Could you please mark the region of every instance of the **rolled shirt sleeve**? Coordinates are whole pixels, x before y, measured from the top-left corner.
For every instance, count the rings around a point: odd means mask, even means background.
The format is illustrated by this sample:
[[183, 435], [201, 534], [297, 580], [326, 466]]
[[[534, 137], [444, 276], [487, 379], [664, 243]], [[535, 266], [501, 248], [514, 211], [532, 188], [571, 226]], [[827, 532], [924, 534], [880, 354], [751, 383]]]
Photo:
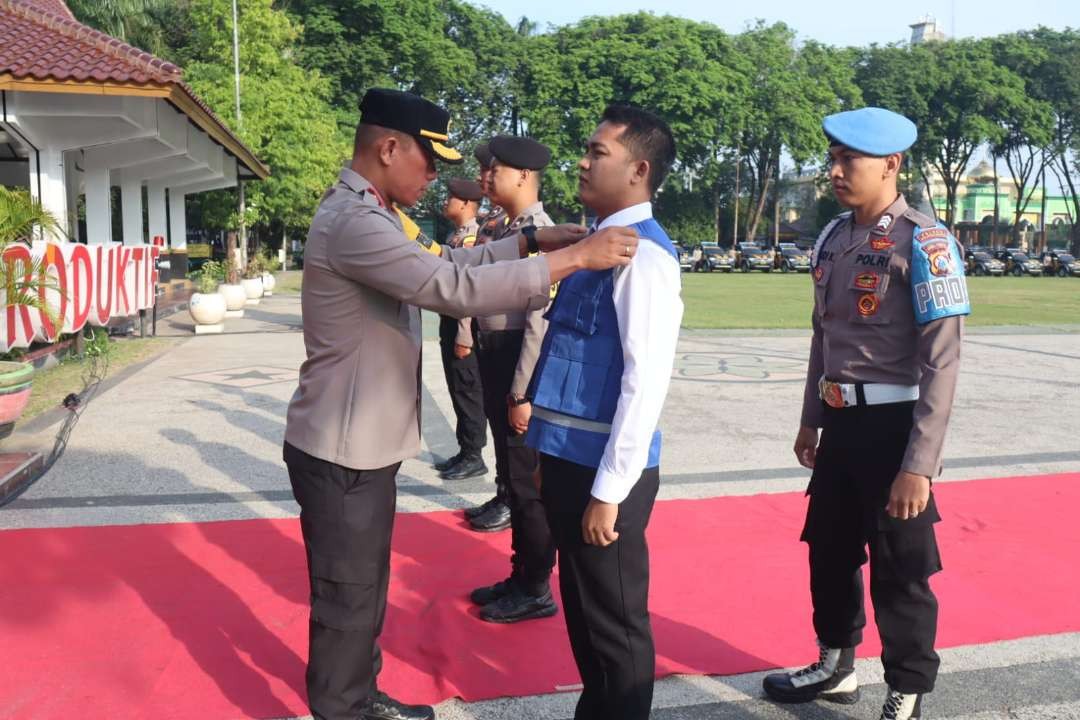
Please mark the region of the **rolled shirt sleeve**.
[[545, 307], [549, 299], [550, 275], [546, 261], [540, 257], [519, 260], [519, 244], [516, 236], [494, 243], [445, 251], [437, 257], [404, 237], [399, 227], [387, 216], [379, 223], [342, 216], [328, 248], [328, 261], [332, 269], [344, 276], [378, 290], [402, 302], [454, 317]]
[[902, 466], [903, 471], [932, 478], [940, 473], [944, 440], [954, 400], [959, 373], [964, 321], [962, 316], [944, 318], [917, 327], [918, 356], [921, 370], [920, 393], [913, 412], [913, 424]]
[[646, 466], [653, 434], [657, 428], [672, 374], [683, 308], [680, 296], [681, 276], [678, 264], [665, 250], [650, 241], [642, 240], [635, 260], [616, 274], [613, 297], [622, 344], [624, 366], [619, 397], [610, 435], [592, 487], [592, 496], [606, 503], [621, 503], [628, 495]]

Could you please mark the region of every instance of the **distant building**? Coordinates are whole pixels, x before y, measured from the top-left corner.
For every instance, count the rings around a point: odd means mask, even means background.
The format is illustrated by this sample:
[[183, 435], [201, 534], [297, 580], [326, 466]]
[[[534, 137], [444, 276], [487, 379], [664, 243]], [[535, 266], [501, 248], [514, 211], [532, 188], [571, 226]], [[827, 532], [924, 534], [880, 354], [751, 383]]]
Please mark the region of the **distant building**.
[[945, 41], [947, 37], [943, 30], [939, 28], [937, 20], [932, 15], [926, 15], [914, 23], [910, 25], [912, 32], [910, 43], [916, 45], [933, 41]]

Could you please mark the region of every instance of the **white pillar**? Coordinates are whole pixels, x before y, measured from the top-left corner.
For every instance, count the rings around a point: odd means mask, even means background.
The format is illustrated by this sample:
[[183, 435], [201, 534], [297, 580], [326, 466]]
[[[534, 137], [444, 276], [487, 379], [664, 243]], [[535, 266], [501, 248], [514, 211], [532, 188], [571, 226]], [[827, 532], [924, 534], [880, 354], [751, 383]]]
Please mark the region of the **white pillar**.
[[88, 244], [102, 244], [112, 242], [111, 232], [112, 226], [110, 201], [111, 197], [110, 174], [108, 167], [86, 167], [84, 174], [87, 239]]
[[128, 173], [123, 173], [121, 183], [121, 204], [122, 210], [123, 244], [128, 245], [144, 244], [143, 233], [142, 184], [138, 177], [130, 177]]
[[149, 231], [149, 240], [151, 244], [156, 236], [168, 238], [165, 186], [162, 182], [150, 182], [147, 186], [147, 196]]
[[80, 234], [77, 212], [79, 192], [83, 173], [77, 167], [78, 151], [69, 150], [65, 154], [65, 177], [67, 205], [69, 212], [68, 222], [69, 226], [69, 239], [73, 242], [79, 242]]
[[41, 202], [45, 209], [53, 214], [58, 221], [61, 237], [66, 238], [68, 234], [68, 215], [67, 192], [64, 173], [63, 150], [52, 146], [46, 146], [30, 152], [30, 188], [32, 196]]
[[170, 188], [169, 197], [170, 248], [183, 250], [187, 247], [186, 238], [185, 194]]

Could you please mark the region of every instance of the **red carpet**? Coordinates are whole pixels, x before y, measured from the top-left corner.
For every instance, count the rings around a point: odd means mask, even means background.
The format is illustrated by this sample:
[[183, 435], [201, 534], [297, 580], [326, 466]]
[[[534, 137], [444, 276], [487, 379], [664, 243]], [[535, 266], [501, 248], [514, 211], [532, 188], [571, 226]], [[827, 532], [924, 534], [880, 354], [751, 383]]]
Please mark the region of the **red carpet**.
[[[0, 538], [0, 718], [270, 718], [304, 713], [303, 682], [307, 619], [304, 557], [296, 520], [5, 531]], [[791, 494], [659, 503], [650, 532], [654, 576], [652, 606], [660, 675], [678, 672], [728, 674], [799, 663], [812, 655], [804, 545], [797, 543], [805, 499]], [[462, 529], [460, 515], [445, 513], [400, 515], [395, 533], [395, 565], [384, 646], [387, 659], [381, 686], [414, 701], [434, 702], [457, 694], [467, 700], [548, 692], [577, 682], [560, 617], [514, 626], [491, 626], [479, 621], [463, 597], [471, 587], [501, 578], [507, 570], [507, 535], [481, 536]], [[946, 570], [933, 581], [942, 601], [940, 647], [1080, 630], [1080, 530], [1074, 515], [1080, 503], [1080, 473], [942, 484], [937, 492], [945, 522], [938, 526]], [[879, 653], [872, 629], [860, 654]]]

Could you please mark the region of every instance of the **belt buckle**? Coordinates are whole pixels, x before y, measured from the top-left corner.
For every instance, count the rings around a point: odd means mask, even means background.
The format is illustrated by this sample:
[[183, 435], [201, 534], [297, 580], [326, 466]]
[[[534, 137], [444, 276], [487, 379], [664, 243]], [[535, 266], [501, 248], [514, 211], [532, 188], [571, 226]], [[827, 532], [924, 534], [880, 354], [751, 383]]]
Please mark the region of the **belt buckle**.
[[819, 381], [819, 396], [829, 406], [836, 409], [843, 409], [845, 406], [841, 385], [835, 382], [829, 381], [822, 377]]

